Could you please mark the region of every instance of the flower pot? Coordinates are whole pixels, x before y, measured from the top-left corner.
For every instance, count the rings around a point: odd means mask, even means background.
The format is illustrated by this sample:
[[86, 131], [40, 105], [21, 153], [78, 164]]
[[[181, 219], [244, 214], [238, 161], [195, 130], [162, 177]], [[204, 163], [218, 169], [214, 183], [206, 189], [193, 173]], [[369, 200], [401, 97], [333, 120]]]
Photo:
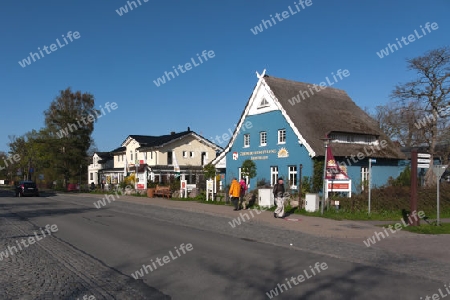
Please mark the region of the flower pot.
[[147, 191], [147, 197], [153, 198], [154, 197], [154, 193], [156, 189], [154, 188], [148, 188]]

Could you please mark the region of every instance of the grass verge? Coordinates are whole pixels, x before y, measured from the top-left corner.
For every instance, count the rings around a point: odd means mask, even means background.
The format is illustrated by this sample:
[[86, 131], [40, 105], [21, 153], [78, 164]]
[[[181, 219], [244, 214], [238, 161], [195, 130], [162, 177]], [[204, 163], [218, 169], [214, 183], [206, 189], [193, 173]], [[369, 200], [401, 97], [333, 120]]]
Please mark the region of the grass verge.
[[421, 222], [420, 226], [412, 226], [404, 227], [403, 230], [415, 233], [424, 234], [450, 234], [450, 223], [442, 223], [438, 226], [434, 225], [431, 225], [422, 221]]

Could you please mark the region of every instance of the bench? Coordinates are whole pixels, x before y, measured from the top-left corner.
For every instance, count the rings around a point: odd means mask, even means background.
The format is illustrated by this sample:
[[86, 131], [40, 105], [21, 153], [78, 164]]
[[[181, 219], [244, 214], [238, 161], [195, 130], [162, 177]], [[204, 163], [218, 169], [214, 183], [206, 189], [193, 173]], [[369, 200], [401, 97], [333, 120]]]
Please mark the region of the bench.
[[171, 194], [170, 187], [164, 186], [160, 186], [158, 185], [155, 190], [154, 195], [157, 196], [165, 197], [170, 198], [171, 196]]

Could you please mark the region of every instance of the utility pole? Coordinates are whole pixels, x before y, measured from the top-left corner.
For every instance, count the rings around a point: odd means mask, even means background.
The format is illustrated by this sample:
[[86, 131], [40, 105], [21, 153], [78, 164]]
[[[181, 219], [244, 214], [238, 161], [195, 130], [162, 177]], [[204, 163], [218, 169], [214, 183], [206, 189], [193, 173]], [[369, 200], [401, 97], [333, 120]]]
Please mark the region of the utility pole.
[[328, 161], [327, 152], [328, 146], [330, 142], [331, 138], [328, 138], [328, 135], [327, 137], [320, 139], [323, 140], [325, 148], [324, 160], [323, 179], [323, 194], [321, 206], [321, 214], [323, 215], [325, 203], [328, 196], [327, 193], [328, 195], [327, 188], [328, 190], [327, 184], [326, 175], [327, 159]]
[[433, 167], [433, 171], [437, 178], [437, 220], [436, 222], [439, 227], [440, 224], [440, 182], [442, 174], [443, 174], [448, 166], [449, 165], [434, 165]]
[[298, 187], [299, 185], [299, 191], [298, 206], [298, 210], [299, 212], [302, 207], [301, 202], [302, 186], [302, 170], [303, 166], [301, 163], [299, 166], [299, 182]]
[[[417, 190], [417, 170], [418, 156], [417, 149], [413, 149], [411, 152], [411, 178], [410, 199], [410, 212], [417, 212], [417, 197], [418, 199]], [[410, 218], [410, 224], [408, 225], [414, 226], [418, 226], [418, 223], [415, 217], [411, 220]]]
[[369, 174], [368, 191], [368, 214], [372, 213], [371, 212], [371, 195], [372, 171], [372, 163], [376, 163], [376, 159], [373, 159], [369, 158]]

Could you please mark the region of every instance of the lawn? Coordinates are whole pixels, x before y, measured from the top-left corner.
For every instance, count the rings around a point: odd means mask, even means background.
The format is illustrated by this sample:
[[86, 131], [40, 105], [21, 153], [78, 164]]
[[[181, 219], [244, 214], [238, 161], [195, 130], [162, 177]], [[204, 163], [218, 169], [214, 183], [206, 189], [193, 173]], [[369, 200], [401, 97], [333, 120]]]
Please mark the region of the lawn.
[[370, 214], [366, 211], [357, 211], [353, 212], [342, 210], [325, 210], [322, 216], [321, 211], [313, 212], [308, 212], [304, 209], [299, 212], [296, 208], [295, 213], [308, 216], [321, 217], [337, 220], [359, 220], [361, 221], [368, 220], [389, 221], [394, 220], [396, 221], [401, 219], [402, 217], [401, 211], [395, 211], [373, 212]]
[[412, 226], [404, 227], [403, 230], [415, 233], [424, 234], [450, 234], [450, 223], [440, 223], [442, 224], [438, 226], [434, 225], [431, 225], [425, 222], [421, 221], [421, 222], [420, 226]]

